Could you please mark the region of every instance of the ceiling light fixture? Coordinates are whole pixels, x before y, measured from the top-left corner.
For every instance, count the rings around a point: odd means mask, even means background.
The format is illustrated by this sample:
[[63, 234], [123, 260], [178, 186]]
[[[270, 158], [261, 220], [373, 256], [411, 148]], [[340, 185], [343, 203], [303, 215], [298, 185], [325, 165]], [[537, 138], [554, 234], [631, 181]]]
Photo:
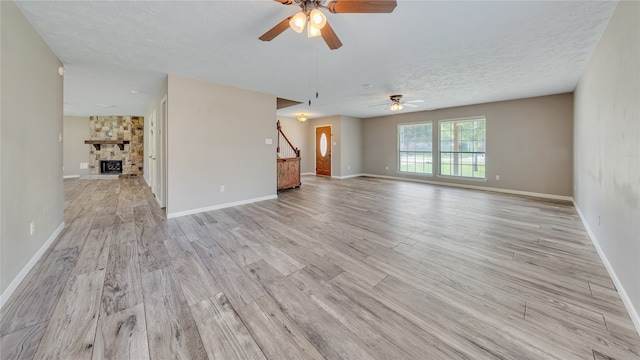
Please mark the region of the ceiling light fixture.
[[[326, 25], [327, 21], [326, 17], [319, 9], [315, 8], [311, 10], [308, 10], [306, 1], [302, 5], [303, 10], [294, 15], [289, 22], [289, 26], [298, 33], [302, 33], [306, 24], [307, 28], [307, 37], [316, 37], [321, 35], [321, 29]], [[312, 2], [316, 6], [320, 6], [314, 2]]]
[[303, 113], [301, 113], [297, 118], [298, 121], [302, 123], [306, 122], [309, 119], [303, 115], [305, 114]]
[[390, 109], [392, 112], [396, 112], [401, 110], [403, 109], [403, 105], [402, 104], [398, 102], [394, 102], [390, 107]]

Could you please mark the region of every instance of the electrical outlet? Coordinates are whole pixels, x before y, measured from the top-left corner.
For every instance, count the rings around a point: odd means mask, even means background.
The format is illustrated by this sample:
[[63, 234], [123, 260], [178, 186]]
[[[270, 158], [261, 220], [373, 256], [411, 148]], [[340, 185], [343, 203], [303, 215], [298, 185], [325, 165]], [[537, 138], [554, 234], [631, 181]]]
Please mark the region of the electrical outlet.
[[347, 170], [350, 170], [352, 168], [349, 166], [347, 166]]
[[35, 223], [33, 220], [30, 224], [30, 235], [33, 235], [35, 231]]
[[225, 191], [225, 187], [226, 186], [222, 185], [220, 187], [220, 192], [224, 192]]
[[500, 175], [496, 175], [495, 178], [496, 180], [500, 180]]
[[88, 169], [89, 167], [89, 163], [80, 163], [80, 169]]
[[389, 166], [386, 166], [386, 170], [388, 171], [389, 170]]

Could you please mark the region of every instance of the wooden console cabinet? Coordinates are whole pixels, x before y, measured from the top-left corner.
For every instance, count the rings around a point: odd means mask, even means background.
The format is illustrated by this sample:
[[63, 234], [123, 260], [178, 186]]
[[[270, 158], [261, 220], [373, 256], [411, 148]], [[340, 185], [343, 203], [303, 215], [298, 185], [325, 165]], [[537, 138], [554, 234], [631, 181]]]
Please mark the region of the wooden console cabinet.
[[280, 190], [293, 188], [300, 187], [301, 183], [300, 178], [300, 158], [299, 157], [295, 158], [281, 158], [277, 159], [277, 190]]

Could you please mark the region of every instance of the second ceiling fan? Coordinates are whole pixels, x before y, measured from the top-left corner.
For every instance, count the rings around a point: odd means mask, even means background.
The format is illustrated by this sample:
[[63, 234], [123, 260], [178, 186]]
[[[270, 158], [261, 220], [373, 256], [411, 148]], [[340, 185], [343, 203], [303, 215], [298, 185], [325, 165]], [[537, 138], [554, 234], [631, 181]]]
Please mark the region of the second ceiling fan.
[[321, 36], [331, 50], [339, 49], [342, 45], [340, 40], [326, 20], [326, 16], [322, 13], [321, 9], [325, 9], [332, 13], [391, 13], [397, 5], [396, 0], [389, 1], [383, 0], [341, 0], [329, 1], [327, 5], [323, 5], [326, 0], [273, 0], [285, 5], [295, 5], [301, 8], [300, 12], [283, 20], [260, 37], [258, 38], [263, 41], [270, 41], [282, 33], [288, 28], [292, 28], [296, 32], [301, 33], [307, 24], [307, 33], [309, 37]]

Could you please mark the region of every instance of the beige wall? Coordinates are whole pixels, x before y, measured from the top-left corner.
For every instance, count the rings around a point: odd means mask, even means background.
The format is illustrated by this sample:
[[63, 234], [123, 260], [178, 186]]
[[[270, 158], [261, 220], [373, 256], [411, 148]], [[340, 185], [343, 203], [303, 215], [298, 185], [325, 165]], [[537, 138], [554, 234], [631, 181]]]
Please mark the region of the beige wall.
[[575, 91], [575, 125], [574, 132], [575, 144], [574, 151], [575, 201], [608, 269], [640, 333], [640, 236], [640, 49], [639, 45], [640, 31], [640, 3], [636, 1], [620, 1]]
[[[167, 214], [171, 217], [239, 203], [276, 197], [276, 153], [275, 149], [276, 103], [275, 96], [177, 76], [169, 75], [168, 82], [168, 181]], [[271, 139], [273, 144], [265, 145], [265, 139]], [[220, 192], [220, 186], [225, 186], [225, 192]]]
[[358, 175], [362, 173], [363, 150], [362, 135], [362, 119], [346, 116], [341, 116], [341, 148], [340, 177], [346, 177]]
[[63, 125], [63, 159], [64, 167], [63, 176], [76, 176], [89, 174], [89, 169], [80, 169], [80, 163], [89, 163], [89, 157], [90, 145], [85, 144], [84, 141], [90, 139], [89, 124], [89, 117], [64, 116]]
[[[431, 111], [407, 113], [367, 119], [363, 119], [363, 172], [368, 174], [418, 179], [422, 180], [484, 187], [557, 196], [568, 197], [572, 196], [572, 130], [573, 106], [571, 94], [557, 95], [475, 105]], [[486, 182], [445, 178], [435, 176], [411, 176], [397, 172], [397, 124], [404, 123], [431, 121], [434, 127], [434, 144], [438, 142], [437, 135], [438, 121], [473, 116], [485, 116], [487, 129]], [[496, 180], [496, 175], [500, 175], [500, 180]]]
[[[24, 17], [13, 1], [0, 1], [1, 98], [0, 125], [1, 182], [0, 186], [1, 208], [0, 267], [0, 298], [3, 302], [63, 227], [63, 146], [59, 139], [63, 131], [63, 78], [58, 74], [59, 60]], [[30, 236], [30, 224], [35, 221], [35, 233]]]

